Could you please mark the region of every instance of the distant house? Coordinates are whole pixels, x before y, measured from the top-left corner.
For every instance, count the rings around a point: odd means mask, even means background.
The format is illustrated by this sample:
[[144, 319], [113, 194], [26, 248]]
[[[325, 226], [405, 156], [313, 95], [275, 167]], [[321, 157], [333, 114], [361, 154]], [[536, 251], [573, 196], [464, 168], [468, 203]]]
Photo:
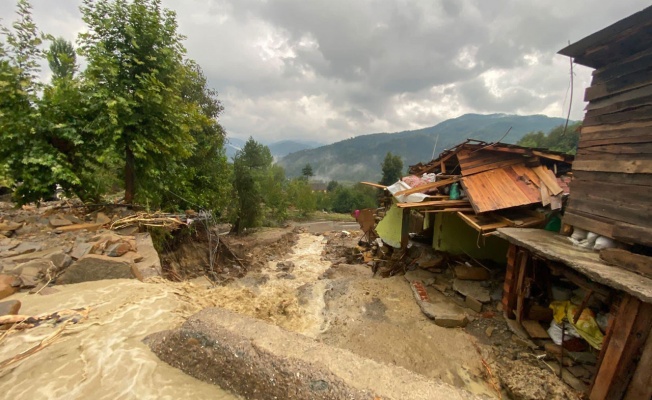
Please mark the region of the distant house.
[[312, 192], [327, 192], [327, 183], [323, 182], [311, 182], [310, 184]]

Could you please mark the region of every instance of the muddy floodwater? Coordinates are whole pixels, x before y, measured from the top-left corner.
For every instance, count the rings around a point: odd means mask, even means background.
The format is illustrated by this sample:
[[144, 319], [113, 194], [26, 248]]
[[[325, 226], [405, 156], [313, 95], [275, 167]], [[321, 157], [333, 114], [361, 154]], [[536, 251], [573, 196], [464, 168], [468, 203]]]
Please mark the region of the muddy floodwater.
[[[219, 307], [254, 317], [333, 346], [385, 364], [399, 366], [432, 379], [439, 380], [486, 397], [495, 396], [483, 377], [483, 369], [476, 350], [465, 331], [438, 327], [419, 311], [407, 282], [403, 277], [375, 278], [368, 266], [341, 264], [334, 266], [324, 255], [328, 237], [300, 232], [290, 252], [281, 257], [265, 261], [262, 268], [222, 286], [213, 286], [204, 278], [178, 283], [161, 279], [148, 283], [131, 280], [109, 280], [54, 287], [57, 293], [45, 295], [18, 294], [11, 297], [22, 301], [21, 314], [34, 315], [81, 307], [91, 307], [88, 318], [66, 326], [62, 336], [44, 349], [9, 368], [0, 371], [0, 389], [7, 399], [237, 399], [234, 395], [218, 387], [191, 377], [159, 360], [141, 340], [150, 334], [177, 327], [188, 317], [207, 307]], [[12, 332], [0, 342], [0, 363], [36, 345], [61, 327], [50, 323], [22, 332]]]
[[[133, 280], [110, 280], [55, 287], [59, 292], [44, 296], [21, 293], [11, 297], [22, 302], [21, 314], [32, 315], [55, 312], [66, 308], [93, 307], [87, 319], [67, 326], [62, 335], [54, 343], [10, 368], [0, 372], [0, 391], [5, 399], [204, 399], [230, 400], [238, 398], [214, 385], [197, 380], [160, 361], [141, 341], [148, 334], [178, 326], [183, 320], [178, 311], [182, 303], [173, 284], [148, 284]], [[0, 347], [0, 360], [6, 360], [35, 345], [58, 329], [48, 324], [24, 332], [7, 335]]]

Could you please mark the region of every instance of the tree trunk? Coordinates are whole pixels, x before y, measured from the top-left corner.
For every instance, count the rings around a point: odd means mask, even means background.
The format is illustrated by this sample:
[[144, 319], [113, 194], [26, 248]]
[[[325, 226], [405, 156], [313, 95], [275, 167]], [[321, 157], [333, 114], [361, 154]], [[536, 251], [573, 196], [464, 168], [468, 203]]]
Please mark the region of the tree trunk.
[[135, 193], [135, 160], [134, 155], [130, 147], [127, 145], [125, 148], [126, 153], [125, 162], [125, 204], [133, 204], [133, 201]]

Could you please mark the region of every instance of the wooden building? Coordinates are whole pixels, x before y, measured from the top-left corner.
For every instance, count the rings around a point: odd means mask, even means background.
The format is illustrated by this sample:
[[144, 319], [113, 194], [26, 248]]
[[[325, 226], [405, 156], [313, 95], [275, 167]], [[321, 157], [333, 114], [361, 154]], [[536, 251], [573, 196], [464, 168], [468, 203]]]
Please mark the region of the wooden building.
[[582, 125], [579, 146], [573, 167], [574, 178], [571, 184], [572, 195], [565, 217], [565, 223], [608, 237], [631, 243], [652, 246], [652, 6], [562, 49], [559, 53], [573, 58], [575, 63], [594, 68], [591, 86], [585, 91], [585, 100], [589, 102]]
[[[582, 127], [578, 151], [572, 166], [573, 179], [570, 185], [570, 200], [564, 216], [564, 223], [633, 245], [632, 249], [649, 254], [652, 243], [652, 117], [652, 6], [622, 20], [563, 49], [560, 53], [574, 58], [576, 63], [594, 68], [592, 84], [585, 92], [585, 99], [589, 101]], [[502, 228], [497, 233], [510, 243], [503, 297], [503, 306], [507, 317], [525, 324], [531, 316], [530, 309], [551, 301], [550, 289], [554, 280], [581, 288], [585, 294], [572, 315], [564, 316], [566, 323], [574, 324], [593, 299], [600, 298], [610, 317], [596, 358], [595, 372], [586, 391], [591, 400], [614, 399], [652, 399], [652, 279], [645, 271], [621, 264], [605, 261], [604, 253], [576, 246], [565, 236], [541, 230]], [[618, 250], [643, 260], [641, 266], [650, 268], [650, 257]]]

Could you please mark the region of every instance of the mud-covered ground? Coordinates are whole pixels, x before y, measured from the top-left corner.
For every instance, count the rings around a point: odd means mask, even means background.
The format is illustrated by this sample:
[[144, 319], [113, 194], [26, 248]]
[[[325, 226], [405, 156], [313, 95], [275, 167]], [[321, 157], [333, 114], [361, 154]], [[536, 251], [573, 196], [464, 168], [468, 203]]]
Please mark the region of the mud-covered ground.
[[[325, 232], [315, 232], [315, 225], [265, 231], [239, 238], [229, 238], [231, 247], [253, 263], [246, 276], [215, 287], [204, 278], [184, 283], [179, 287], [179, 296], [185, 299], [183, 313], [188, 316], [206, 307], [217, 306], [261, 319], [373, 360], [402, 367], [430, 378], [438, 379], [488, 398], [553, 399], [576, 398], [575, 394], [554, 376], [526, 345], [518, 340], [507, 327], [501, 313], [490, 305], [480, 314], [465, 308], [471, 322], [464, 328], [444, 328], [436, 325], [420, 311], [407, 281], [402, 275], [383, 279], [374, 275], [368, 265], [363, 264], [356, 248], [359, 238], [356, 231], [333, 230]], [[431, 294], [458, 311], [459, 305], [429, 287]]]

